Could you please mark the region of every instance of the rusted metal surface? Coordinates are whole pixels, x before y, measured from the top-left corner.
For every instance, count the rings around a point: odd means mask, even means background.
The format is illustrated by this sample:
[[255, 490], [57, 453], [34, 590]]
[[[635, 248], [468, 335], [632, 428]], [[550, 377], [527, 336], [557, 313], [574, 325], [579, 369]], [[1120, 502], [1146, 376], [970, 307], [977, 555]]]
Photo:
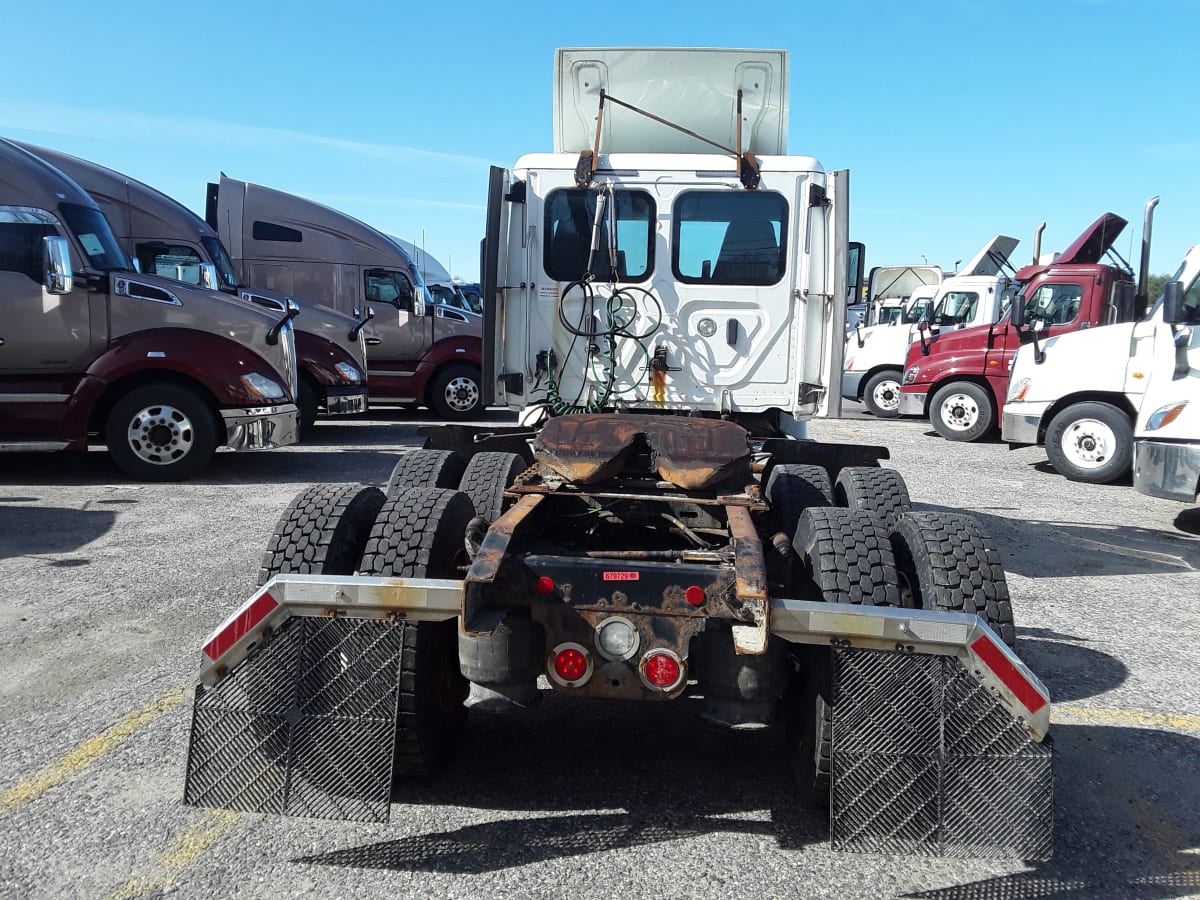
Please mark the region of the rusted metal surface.
[[528, 517], [543, 500], [543, 496], [532, 494], [523, 496], [493, 523], [474, 558], [465, 579], [466, 583], [484, 583], [494, 581], [501, 564], [508, 552], [511, 539]]
[[721, 420], [671, 416], [581, 414], [552, 418], [545, 425], [534, 444], [534, 454], [539, 463], [571, 482], [589, 484], [620, 475], [635, 455], [648, 452], [651, 468], [665, 480], [685, 490], [701, 490], [738, 475], [743, 483], [750, 481], [750, 449], [747, 431], [734, 423]]
[[766, 563], [761, 542], [748, 510], [738, 506], [731, 506], [726, 509], [735, 557], [736, 594], [753, 617], [753, 625], [734, 625], [733, 632], [735, 651], [740, 654], [760, 655], [766, 652], [769, 630], [767, 579]]
[[740, 506], [755, 510], [765, 510], [769, 507], [761, 498], [760, 492], [756, 487], [741, 494], [722, 495], [715, 497], [698, 497], [680, 493], [650, 493], [601, 491], [588, 491], [585, 495], [572, 485], [559, 482], [548, 483], [531, 480], [524, 484], [516, 484], [505, 493], [513, 496], [554, 494], [608, 500], [628, 500], [635, 501], [687, 503], [696, 505], [717, 507]]

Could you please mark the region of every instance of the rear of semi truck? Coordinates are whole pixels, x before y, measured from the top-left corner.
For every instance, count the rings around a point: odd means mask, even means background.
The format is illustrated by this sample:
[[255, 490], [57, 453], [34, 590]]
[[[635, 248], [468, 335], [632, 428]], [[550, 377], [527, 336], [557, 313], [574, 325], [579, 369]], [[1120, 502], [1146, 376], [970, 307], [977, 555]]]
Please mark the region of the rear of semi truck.
[[[1050, 853], [1052, 814], [1048, 692], [1015, 654], [1012, 611], [1000, 558], [987, 535], [966, 515], [913, 511], [900, 473], [878, 466], [886, 448], [822, 444], [793, 437], [810, 416], [837, 414], [847, 276], [848, 175], [786, 153], [786, 55], [781, 52], [589, 49], [557, 51], [554, 153], [524, 156], [512, 170], [492, 170], [484, 260], [486, 389], [528, 423], [509, 435], [458, 428], [455, 441], [401, 455], [387, 487], [318, 485], [302, 493], [284, 513], [264, 557], [259, 587], [206, 641], [189, 750], [186, 800], [193, 805], [382, 821], [408, 781], [446, 762], [472, 703], [527, 707], [548, 688], [575, 698], [666, 702], [697, 695], [706, 720], [727, 727], [785, 726], [799, 791], [831, 811], [831, 838], [837, 848], [1039, 858]], [[711, 137], [720, 154], [642, 111]]]

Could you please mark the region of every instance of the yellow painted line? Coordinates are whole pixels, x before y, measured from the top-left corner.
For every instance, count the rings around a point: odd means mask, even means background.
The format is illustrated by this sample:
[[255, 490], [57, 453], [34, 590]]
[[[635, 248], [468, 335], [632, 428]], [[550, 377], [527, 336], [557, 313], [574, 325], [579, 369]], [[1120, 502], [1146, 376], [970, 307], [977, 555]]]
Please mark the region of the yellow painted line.
[[1105, 725], [1121, 727], [1140, 727], [1190, 731], [1200, 731], [1200, 716], [1187, 714], [1157, 712], [1141, 710], [1112, 708], [1098, 708], [1054, 705], [1051, 714], [1051, 721], [1056, 724], [1084, 724]]
[[188, 866], [207, 851], [241, 820], [238, 814], [221, 810], [214, 810], [205, 812], [182, 833], [153, 864], [149, 873], [137, 875], [107, 895], [107, 900], [130, 900], [163, 890]]
[[36, 798], [52, 787], [78, 775], [125, 741], [138, 730], [181, 704], [187, 696], [186, 690], [179, 689], [169, 692], [127, 716], [100, 734], [81, 743], [61, 759], [51, 763], [29, 778], [0, 794], [0, 816]]

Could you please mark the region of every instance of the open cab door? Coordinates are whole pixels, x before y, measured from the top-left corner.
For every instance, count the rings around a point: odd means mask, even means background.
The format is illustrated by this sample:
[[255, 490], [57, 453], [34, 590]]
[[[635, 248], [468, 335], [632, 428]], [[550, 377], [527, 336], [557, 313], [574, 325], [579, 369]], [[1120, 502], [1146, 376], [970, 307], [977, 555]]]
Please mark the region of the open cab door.
[[486, 227], [481, 254], [481, 274], [484, 314], [482, 397], [481, 402], [483, 407], [506, 402], [504, 385], [500, 382], [502, 353], [499, 343], [502, 337], [508, 257], [507, 248], [509, 231], [511, 175], [509, 170], [494, 166], [490, 169]]

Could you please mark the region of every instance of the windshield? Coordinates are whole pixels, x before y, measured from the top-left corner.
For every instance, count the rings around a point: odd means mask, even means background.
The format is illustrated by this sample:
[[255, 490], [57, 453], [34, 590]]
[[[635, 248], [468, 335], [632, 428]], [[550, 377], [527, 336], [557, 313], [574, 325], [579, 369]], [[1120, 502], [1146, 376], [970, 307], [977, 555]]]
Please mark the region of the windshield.
[[932, 298], [921, 298], [911, 304], [905, 312], [901, 322], [904, 324], [915, 324], [927, 317], [932, 302]]
[[946, 293], [938, 303], [932, 317], [932, 323], [941, 326], [959, 326], [968, 324], [973, 320], [979, 301], [979, 295], [974, 292], [959, 292], [954, 291]]
[[128, 271], [131, 267], [129, 261], [121, 250], [107, 220], [99, 210], [76, 204], [62, 203], [59, 208], [63, 218], [74, 235], [86, 256], [87, 264], [98, 271]]
[[238, 279], [231, 261], [225, 249], [218, 239], [213, 236], [201, 237], [201, 242], [216, 268], [221, 282], [228, 287], [237, 288], [241, 286]]

